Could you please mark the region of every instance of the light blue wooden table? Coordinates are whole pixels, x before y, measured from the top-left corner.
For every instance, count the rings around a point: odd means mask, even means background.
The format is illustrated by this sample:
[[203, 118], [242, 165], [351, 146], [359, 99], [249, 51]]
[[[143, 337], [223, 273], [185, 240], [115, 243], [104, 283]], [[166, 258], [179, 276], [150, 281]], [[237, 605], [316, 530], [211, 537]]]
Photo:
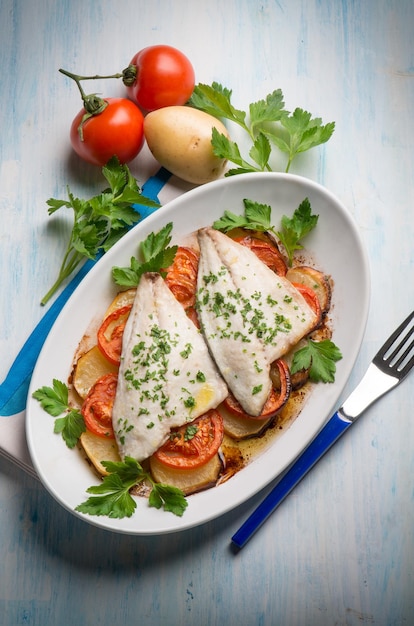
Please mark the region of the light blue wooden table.
[[[199, 82], [218, 81], [232, 89], [234, 103], [239, 109], [281, 87], [288, 108], [300, 106], [327, 121], [336, 121], [336, 132], [329, 143], [298, 159], [291, 170], [326, 185], [349, 209], [358, 224], [370, 258], [372, 274], [371, 311], [361, 352], [346, 390], [350, 390], [389, 331], [413, 308], [414, 296], [414, 4], [412, 0], [195, 0], [109, 1], [3, 0], [0, 7], [1, 115], [0, 164], [0, 261], [1, 273], [0, 378], [4, 377], [23, 341], [44, 313], [38, 301], [53, 281], [63, 253], [67, 220], [47, 218], [46, 199], [63, 196], [68, 182], [76, 193], [89, 195], [103, 184], [98, 170], [82, 166], [69, 152], [68, 127], [80, 104], [77, 91], [57, 70], [62, 67], [83, 73], [105, 73], [122, 70], [136, 51], [149, 44], [166, 43], [182, 49], [193, 61]], [[66, 513], [37, 481], [5, 459], [0, 459], [0, 624], [50, 626], [59, 624], [169, 626], [201, 625], [320, 626], [348, 625], [409, 626], [414, 623], [414, 374], [402, 386], [369, 410], [289, 497], [282, 506], [238, 556], [230, 550], [230, 538], [261, 499], [263, 493], [218, 520], [179, 534], [148, 538], [123, 536], [99, 530]], [[155, 168], [144, 153], [131, 168], [142, 183]], [[122, 93], [121, 85], [113, 84], [110, 91]], [[187, 188], [176, 182], [176, 194]], [[92, 90], [106, 90], [104, 83]]]

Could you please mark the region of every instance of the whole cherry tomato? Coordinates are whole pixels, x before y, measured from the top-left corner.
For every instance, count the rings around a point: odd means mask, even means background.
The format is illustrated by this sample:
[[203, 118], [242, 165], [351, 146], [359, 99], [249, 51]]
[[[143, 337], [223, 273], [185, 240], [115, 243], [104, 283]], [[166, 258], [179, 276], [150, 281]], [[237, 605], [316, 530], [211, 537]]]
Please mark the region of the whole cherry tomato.
[[90, 163], [101, 166], [105, 165], [115, 154], [121, 163], [127, 163], [134, 159], [142, 148], [144, 141], [143, 125], [144, 121], [143, 114], [135, 104], [126, 98], [104, 98], [107, 105], [101, 113], [95, 114], [82, 121], [86, 113], [85, 109], [80, 110], [73, 121], [70, 132], [71, 143], [74, 150], [81, 158]]
[[181, 52], [173, 47], [165, 45], [155, 45], [143, 49], [132, 58], [129, 66], [136, 67], [136, 77], [132, 85], [127, 87], [129, 97], [147, 112], [167, 106], [182, 105], [186, 103], [192, 94], [195, 83], [195, 75], [193, 67], [188, 58]]

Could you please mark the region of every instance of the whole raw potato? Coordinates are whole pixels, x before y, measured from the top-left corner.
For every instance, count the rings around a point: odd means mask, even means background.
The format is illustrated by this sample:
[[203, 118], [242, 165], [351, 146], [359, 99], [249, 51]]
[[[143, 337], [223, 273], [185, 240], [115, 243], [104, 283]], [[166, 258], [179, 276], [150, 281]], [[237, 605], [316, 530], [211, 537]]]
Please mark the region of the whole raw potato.
[[148, 146], [156, 160], [171, 173], [188, 182], [196, 184], [202, 184], [217, 179], [224, 171], [227, 161], [214, 155], [211, 142], [213, 126], [222, 134], [229, 136], [227, 130], [220, 120], [202, 111], [186, 106], [172, 106], [162, 108], [149, 113], [146, 117], [144, 123], [144, 132]]

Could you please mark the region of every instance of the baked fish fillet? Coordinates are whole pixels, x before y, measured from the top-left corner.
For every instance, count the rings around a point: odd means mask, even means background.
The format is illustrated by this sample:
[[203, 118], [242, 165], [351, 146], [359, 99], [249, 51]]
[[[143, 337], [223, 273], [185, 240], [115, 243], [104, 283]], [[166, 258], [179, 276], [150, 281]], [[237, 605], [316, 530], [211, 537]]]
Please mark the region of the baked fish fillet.
[[113, 409], [112, 422], [121, 457], [130, 456], [140, 461], [150, 456], [167, 440], [170, 430], [194, 419], [212, 408], [216, 408], [229, 393], [209, 353], [201, 333], [189, 319], [180, 303], [176, 300], [160, 275], [156, 273], [147, 273], [141, 277], [129, 318], [125, 327], [117, 389]]
[[203, 334], [218, 368], [230, 389], [247, 414], [259, 416], [271, 389], [270, 364], [283, 355], [315, 326], [316, 316], [303, 297], [287, 279], [274, 273], [248, 248], [234, 241], [224, 234], [211, 228], [205, 228], [198, 232], [200, 256], [197, 284], [197, 308]]

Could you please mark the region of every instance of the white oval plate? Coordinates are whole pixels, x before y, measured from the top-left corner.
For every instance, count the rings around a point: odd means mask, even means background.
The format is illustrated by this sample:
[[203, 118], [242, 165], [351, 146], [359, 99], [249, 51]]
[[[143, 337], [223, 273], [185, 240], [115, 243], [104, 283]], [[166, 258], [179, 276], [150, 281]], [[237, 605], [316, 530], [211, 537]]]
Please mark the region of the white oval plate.
[[[43, 484], [59, 503], [72, 513], [99, 527], [128, 534], [153, 535], [183, 530], [201, 524], [221, 515], [248, 499], [280, 474], [309, 443], [330, 416], [354, 365], [362, 340], [368, 312], [370, 291], [368, 262], [356, 225], [345, 207], [325, 188], [307, 179], [295, 175], [274, 173], [257, 173], [227, 178], [196, 188], [175, 199], [137, 225], [92, 268], [65, 306], [45, 342], [34, 371], [29, 391], [26, 416], [27, 440], [33, 464]], [[183, 236], [201, 227], [209, 225], [227, 209], [237, 214], [243, 214], [243, 198], [272, 205], [272, 223], [279, 227], [281, 215], [290, 216], [306, 196], [310, 199], [313, 213], [320, 215], [317, 227], [305, 240], [306, 249], [310, 251], [319, 267], [333, 276], [334, 290], [331, 317], [334, 331], [333, 340], [342, 351], [343, 359], [338, 362], [335, 384], [319, 384], [292, 426], [255, 460], [223, 485], [188, 497], [188, 507], [182, 517], [149, 507], [146, 499], [137, 497], [137, 509], [131, 518], [117, 519], [85, 515], [76, 512], [74, 508], [89, 497], [85, 489], [99, 481], [77, 451], [68, 449], [60, 436], [53, 433], [53, 420], [31, 396], [41, 386], [51, 386], [53, 378], [67, 382], [74, 354], [80, 340], [92, 321], [100, 319], [117, 290], [111, 279], [111, 266], [129, 266], [130, 257], [137, 254], [139, 242], [151, 232], [157, 231], [168, 222], [173, 221], [173, 243], [180, 242]]]

